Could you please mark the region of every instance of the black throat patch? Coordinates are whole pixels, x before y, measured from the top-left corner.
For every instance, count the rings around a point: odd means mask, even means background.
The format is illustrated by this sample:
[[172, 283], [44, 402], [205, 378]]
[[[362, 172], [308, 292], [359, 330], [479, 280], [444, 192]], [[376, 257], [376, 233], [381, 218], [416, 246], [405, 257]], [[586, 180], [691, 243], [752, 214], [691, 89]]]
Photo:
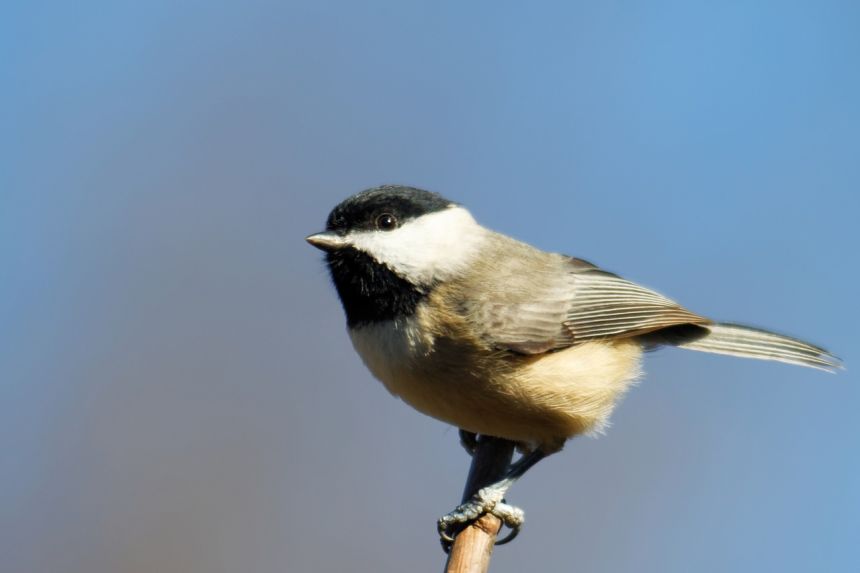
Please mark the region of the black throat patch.
[[353, 248], [346, 248], [326, 254], [332, 279], [337, 291], [346, 315], [348, 327], [352, 328], [370, 323], [386, 321], [399, 317], [411, 316], [415, 313], [417, 306], [427, 295], [427, 291], [420, 289], [399, 276], [386, 266], [378, 262], [365, 253]]

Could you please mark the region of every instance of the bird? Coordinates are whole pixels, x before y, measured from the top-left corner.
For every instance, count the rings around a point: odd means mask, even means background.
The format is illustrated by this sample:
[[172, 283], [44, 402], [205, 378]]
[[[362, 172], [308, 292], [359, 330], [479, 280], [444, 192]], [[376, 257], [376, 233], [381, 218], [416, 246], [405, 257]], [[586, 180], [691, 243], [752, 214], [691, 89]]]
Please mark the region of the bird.
[[513, 538], [521, 529], [524, 512], [503, 500], [508, 489], [541, 459], [558, 451], [575, 435], [601, 433], [620, 398], [640, 378], [643, 353], [664, 346], [742, 357], [771, 360], [829, 371], [841, 369], [841, 361], [827, 350], [799, 339], [740, 324], [717, 322], [687, 309], [667, 297], [580, 258], [545, 251], [480, 225], [466, 207], [434, 192], [402, 185], [381, 185], [350, 196], [329, 212], [324, 231], [307, 236], [307, 242], [324, 252], [329, 274], [344, 309], [350, 341], [367, 368], [390, 392], [420, 412], [457, 427], [468, 450], [478, 434], [514, 441], [523, 453], [499, 481], [483, 489], [436, 522], [443, 544], [453, 542], [454, 531], [487, 512], [496, 515], [513, 531], [504, 542]]

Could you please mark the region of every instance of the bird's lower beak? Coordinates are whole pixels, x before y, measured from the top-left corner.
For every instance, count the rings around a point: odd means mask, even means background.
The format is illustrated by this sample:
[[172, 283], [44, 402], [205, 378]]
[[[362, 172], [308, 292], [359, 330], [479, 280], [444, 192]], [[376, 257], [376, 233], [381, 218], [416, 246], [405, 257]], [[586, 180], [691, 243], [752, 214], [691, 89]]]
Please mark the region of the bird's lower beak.
[[306, 241], [318, 249], [328, 252], [338, 250], [349, 245], [348, 241], [343, 237], [333, 232], [327, 231], [307, 236]]

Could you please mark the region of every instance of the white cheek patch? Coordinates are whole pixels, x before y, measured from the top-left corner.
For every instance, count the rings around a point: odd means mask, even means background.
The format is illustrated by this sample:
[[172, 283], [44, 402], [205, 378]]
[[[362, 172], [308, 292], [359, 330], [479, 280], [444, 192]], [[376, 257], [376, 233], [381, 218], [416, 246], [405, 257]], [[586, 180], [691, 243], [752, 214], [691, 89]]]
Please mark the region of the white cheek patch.
[[487, 231], [477, 223], [465, 208], [454, 206], [441, 211], [424, 215], [408, 222], [393, 231], [363, 231], [350, 234], [346, 238], [354, 247], [365, 252], [414, 284], [429, 284], [435, 280], [444, 280], [454, 275], [466, 267], [478, 253], [480, 246], [487, 236]]

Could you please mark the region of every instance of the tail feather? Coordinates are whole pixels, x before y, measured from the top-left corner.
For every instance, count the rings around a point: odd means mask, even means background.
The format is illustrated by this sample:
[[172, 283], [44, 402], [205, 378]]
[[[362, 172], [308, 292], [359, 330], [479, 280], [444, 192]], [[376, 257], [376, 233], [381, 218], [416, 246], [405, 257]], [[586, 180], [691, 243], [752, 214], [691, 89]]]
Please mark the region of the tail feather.
[[810, 367], [832, 372], [843, 367], [840, 359], [822, 348], [794, 338], [746, 326], [726, 323], [697, 325], [698, 332], [694, 334], [688, 331], [685, 335], [667, 341], [679, 347], [698, 351], [776, 361]]

